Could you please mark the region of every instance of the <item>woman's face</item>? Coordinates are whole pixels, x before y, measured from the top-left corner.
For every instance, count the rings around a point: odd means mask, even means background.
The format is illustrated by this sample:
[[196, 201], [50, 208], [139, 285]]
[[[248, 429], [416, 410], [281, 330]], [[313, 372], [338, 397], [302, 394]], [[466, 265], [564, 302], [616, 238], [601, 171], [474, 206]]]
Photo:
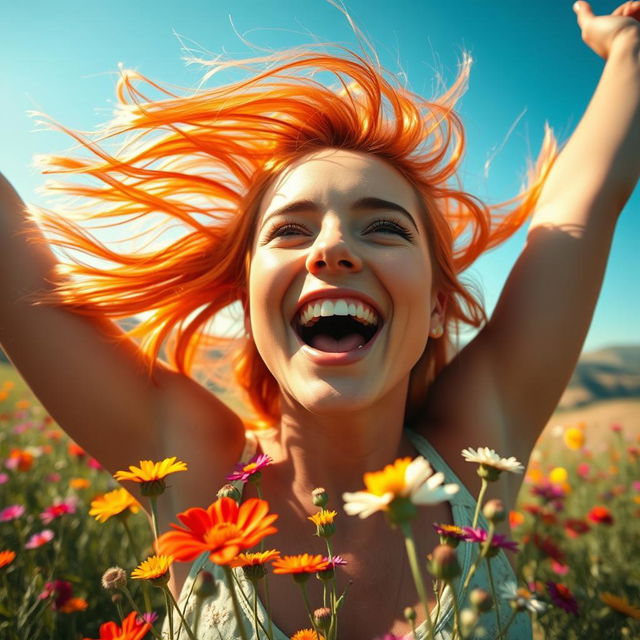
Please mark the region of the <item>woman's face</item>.
[[438, 298], [432, 290], [432, 269], [427, 238], [416, 193], [404, 177], [383, 160], [371, 155], [328, 148], [303, 157], [282, 173], [267, 191], [260, 206], [249, 278], [249, 308], [251, 332], [261, 357], [279, 384], [286, 398], [315, 413], [363, 409], [383, 399], [388, 393], [406, 393], [410, 371], [424, 351], [431, 325], [440, 323]]

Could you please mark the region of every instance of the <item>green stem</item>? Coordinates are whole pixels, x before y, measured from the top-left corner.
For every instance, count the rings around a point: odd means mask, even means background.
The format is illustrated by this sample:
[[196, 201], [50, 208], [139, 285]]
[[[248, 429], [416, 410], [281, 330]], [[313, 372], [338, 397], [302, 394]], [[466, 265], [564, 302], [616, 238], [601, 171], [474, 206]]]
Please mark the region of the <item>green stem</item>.
[[165, 591], [164, 595], [165, 605], [169, 621], [170, 635], [170, 640], [174, 640], [174, 634], [173, 613], [170, 600], [169, 600], [168, 596]]
[[[125, 530], [129, 543], [132, 556], [133, 554], [134, 562], [137, 562], [136, 546], [130, 528], [127, 521], [127, 517], [125, 517], [120, 520]], [[142, 590], [145, 609], [148, 613], [152, 611], [149, 591], [150, 587], [146, 581], [142, 581]]]
[[158, 523], [157, 504], [157, 496], [150, 496], [149, 499], [151, 508], [152, 522], [152, 527], [153, 531], [154, 539], [157, 542], [159, 535]]
[[453, 640], [457, 640], [456, 639], [460, 633], [460, 618], [459, 605], [456, 592], [453, 583], [447, 580], [447, 585], [448, 585], [452, 594], [454, 613], [454, 617]]
[[476, 528], [483, 499], [488, 487], [488, 483], [486, 479], [482, 478], [481, 487], [476, 505], [472, 527], [475, 529]]
[[489, 580], [493, 598], [496, 605], [495, 607], [497, 624], [499, 634], [499, 638], [503, 632], [502, 629], [500, 611], [494, 583], [491, 565], [490, 558], [486, 557], [487, 568], [488, 572]]
[[320, 632], [316, 624], [313, 616], [313, 612], [311, 608], [306, 589], [306, 582], [295, 582], [300, 586], [302, 593], [306, 609], [309, 616], [309, 619], [316, 634], [320, 637]]
[[509, 628], [514, 620], [516, 616], [519, 612], [516, 610], [514, 610], [511, 615], [506, 625], [498, 637], [497, 640], [502, 640], [503, 637], [506, 638], [506, 634]]
[[234, 584], [233, 572], [228, 566], [224, 566], [225, 577], [226, 577], [229, 587], [231, 593], [234, 612], [242, 640], [248, 640], [242, 620], [240, 608]]
[[429, 632], [429, 639], [435, 640], [435, 634], [424, 583], [419, 567], [415, 545], [410, 524], [409, 522], [402, 522], [400, 527], [405, 539], [405, 545], [410, 567], [419, 598], [423, 605], [425, 612], [426, 619]]
[[[337, 628], [338, 624], [336, 606], [337, 599], [335, 575], [335, 568], [334, 570], [334, 574], [330, 582], [330, 587], [331, 617], [328, 635], [329, 635], [329, 640], [332, 640], [337, 637]], [[333, 552], [331, 543], [329, 538], [325, 538], [325, 540], [328, 552], [328, 557], [330, 561], [333, 560]]]
[[260, 638], [258, 630], [258, 621], [257, 602], [258, 598], [256, 585], [254, 583], [253, 604], [254, 631], [257, 640]]
[[[249, 607], [253, 606], [252, 605], [241, 584], [239, 580], [234, 573], [233, 576], [236, 585], [245, 603]], [[269, 633], [262, 622], [258, 618], [258, 623], [263, 632], [269, 637], [269, 640], [273, 640]], [[253, 586], [255, 589], [255, 583]]]
[[193, 633], [183, 614], [178, 605], [169, 588], [166, 585], [162, 587], [168, 602], [178, 613], [180, 617], [188, 636], [189, 636], [190, 640], [197, 640]]

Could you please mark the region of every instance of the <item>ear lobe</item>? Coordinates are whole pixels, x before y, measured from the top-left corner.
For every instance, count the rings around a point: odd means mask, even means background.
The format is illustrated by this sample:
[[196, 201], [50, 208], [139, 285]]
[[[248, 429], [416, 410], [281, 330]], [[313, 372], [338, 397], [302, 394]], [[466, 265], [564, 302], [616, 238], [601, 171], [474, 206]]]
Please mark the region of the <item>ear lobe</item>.
[[444, 326], [446, 309], [448, 297], [444, 292], [438, 291], [432, 299], [432, 307], [430, 321], [430, 336], [433, 338], [440, 338], [444, 333]]

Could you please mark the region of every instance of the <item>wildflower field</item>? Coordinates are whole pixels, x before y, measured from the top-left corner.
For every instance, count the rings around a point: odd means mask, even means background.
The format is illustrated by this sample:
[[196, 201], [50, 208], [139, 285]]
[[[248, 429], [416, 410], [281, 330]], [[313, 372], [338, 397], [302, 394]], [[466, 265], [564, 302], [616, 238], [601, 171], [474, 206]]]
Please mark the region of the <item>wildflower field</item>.
[[[166, 604], [162, 591], [135, 577], [162, 575], [166, 569], [160, 560], [146, 560], [152, 553], [152, 528], [140, 505], [63, 432], [42, 409], [10, 366], [0, 365], [0, 639], [7, 640], [118, 638], [125, 640], [159, 637]], [[640, 638], [640, 469], [640, 441], [629, 425], [613, 424], [595, 441], [586, 424], [565, 424], [541, 439], [527, 470], [517, 509], [508, 515], [517, 549], [520, 583], [497, 594], [533, 618], [535, 638]], [[157, 613], [140, 620], [121, 591], [104, 589], [102, 583], [121, 579], [120, 575], [103, 576], [105, 570], [116, 565], [126, 570], [128, 593], [143, 611]], [[311, 522], [329, 530], [336, 513], [322, 508]], [[274, 555], [274, 573], [289, 571], [296, 560]], [[179, 471], [179, 463], [167, 463], [163, 473]], [[165, 539], [165, 548], [179, 541], [176, 533]], [[298, 637], [315, 639], [317, 630]], [[263, 526], [266, 533], [270, 522], [263, 513]], [[326, 569], [326, 559], [318, 559], [319, 567]], [[249, 506], [255, 511], [260, 508], [257, 501]], [[503, 548], [516, 547], [510, 540]]]

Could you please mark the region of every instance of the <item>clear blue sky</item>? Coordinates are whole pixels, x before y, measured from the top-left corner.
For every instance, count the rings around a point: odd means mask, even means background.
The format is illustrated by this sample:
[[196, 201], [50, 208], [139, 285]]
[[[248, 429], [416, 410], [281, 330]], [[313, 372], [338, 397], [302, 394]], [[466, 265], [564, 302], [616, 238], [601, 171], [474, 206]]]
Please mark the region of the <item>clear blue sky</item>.
[[[89, 130], [108, 119], [113, 105], [117, 66], [120, 62], [153, 78], [183, 86], [195, 86], [201, 71], [184, 63], [182, 43], [212, 54], [251, 55], [238, 34], [258, 46], [276, 48], [307, 43], [312, 38], [355, 46], [353, 34], [342, 15], [325, 0], [188, 0], [176, 1], [114, 0], [107, 2], [37, 0], [4, 4], [0, 29], [0, 166], [26, 200], [40, 202], [35, 190], [42, 180], [31, 164], [33, 153], [64, 150], [70, 144], [62, 135], [37, 131], [25, 112], [30, 109], [43, 110], [70, 127]], [[581, 42], [570, 1], [516, 2], [509, 0], [443, 2], [439, 0], [347, 0], [346, 7], [375, 46], [385, 67], [407, 74], [411, 89], [432, 96], [438, 70], [450, 81], [464, 49], [475, 59], [469, 91], [459, 105], [468, 136], [468, 150], [462, 178], [468, 190], [492, 202], [515, 195], [525, 171], [527, 157], [536, 154], [542, 138], [544, 122], [548, 121], [561, 139], [566, 139], [578, 121], [599, 78], [603, 62]], [[640, 194], [637, 189], [621, 217], [601, 297], [585, 349], [640, 342]], [[524, 240], [524, 232], [482, 259], [468, 272], [483, 288], [488, 308], [492, 307]], [[595, 13], [612, 11], [615, 2], [593, 2]], [[485, 162], [495, 154], [487, 177], [484, 171]]]

